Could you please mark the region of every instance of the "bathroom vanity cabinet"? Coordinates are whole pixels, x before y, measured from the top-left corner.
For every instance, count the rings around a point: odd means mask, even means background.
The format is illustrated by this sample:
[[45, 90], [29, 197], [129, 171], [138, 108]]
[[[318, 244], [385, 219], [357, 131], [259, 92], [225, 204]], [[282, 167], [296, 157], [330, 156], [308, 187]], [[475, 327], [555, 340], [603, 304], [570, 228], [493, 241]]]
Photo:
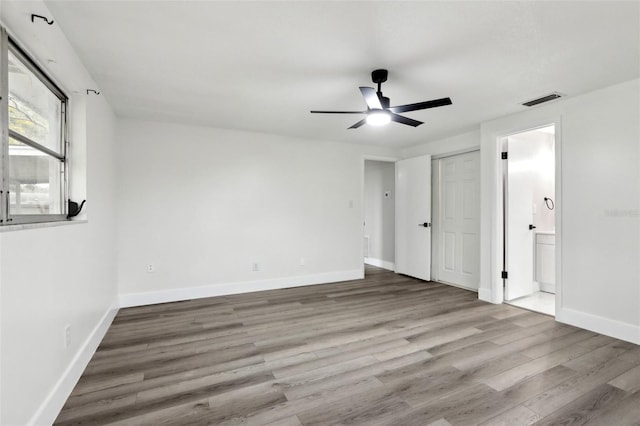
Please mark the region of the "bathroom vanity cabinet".
[[547, 232], [537, 232], [535, 240], [535, 272], [534, 279], [538, 282], [541, 291], [552, 293], [555, 293], [555, 233]]

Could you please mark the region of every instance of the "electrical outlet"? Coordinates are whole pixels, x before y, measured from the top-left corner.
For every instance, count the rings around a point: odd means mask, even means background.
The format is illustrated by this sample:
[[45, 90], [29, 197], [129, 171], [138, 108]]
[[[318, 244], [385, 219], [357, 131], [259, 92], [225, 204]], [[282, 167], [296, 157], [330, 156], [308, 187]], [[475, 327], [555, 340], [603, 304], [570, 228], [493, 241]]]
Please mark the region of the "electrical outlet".
[[155, 268], [154, 264], [148, 264], [147, 267], [147, 271], [148, 273], [152, 273], [155, 272]]
[[259, 264], [256, 262], [255, 261], [252, 265], [252, 271], [256, 272], [259, 271]]
[[300, 266], [304, 266], [305, 264], [305, 258], [303, 257], [301, 257], [299, 262]]
[[67, 348], [70, 346], [71, 340], [71, 324], [70, 326], [69, 324], [65, 326], [64, 331], [64, 347]]

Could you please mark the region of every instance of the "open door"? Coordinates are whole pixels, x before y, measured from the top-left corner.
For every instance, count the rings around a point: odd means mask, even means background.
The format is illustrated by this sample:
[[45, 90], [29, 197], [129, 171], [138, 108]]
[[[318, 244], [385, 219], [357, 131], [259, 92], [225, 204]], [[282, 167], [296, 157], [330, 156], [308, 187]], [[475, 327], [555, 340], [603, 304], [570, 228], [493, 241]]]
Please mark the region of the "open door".
[[431, 156], [427, 155], [396, 162], [396, 272], [428, 281], [431, 279]]
[[532, 155], [533, 144], [510, 137], [507, 142], [508, 150], [508, 183], [507, 192], [508, 196], [507, 207], [507, 262], [508, 279], [505, 291], [505, 300], [511, 300], [532, 294], [534, 290], [533, 273], [534, 230], [530, 228], [533, 224], [533, 207], [532, 203], [533, 197], [532, 172], [530, 162]]

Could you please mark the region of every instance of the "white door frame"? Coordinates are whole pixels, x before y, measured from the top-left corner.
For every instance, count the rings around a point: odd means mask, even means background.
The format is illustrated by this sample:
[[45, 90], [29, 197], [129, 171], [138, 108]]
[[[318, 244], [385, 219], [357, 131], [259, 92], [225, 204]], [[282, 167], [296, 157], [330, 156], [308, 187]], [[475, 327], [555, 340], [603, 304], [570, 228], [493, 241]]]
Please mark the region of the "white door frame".
[[506, 161], [500, 158], [504, 142], [509, 136], [553, 125], [555, 126], [555, 141], [554, 145], [555, 155], [555, 200], [556, 252], [555, 258], [556, 264], [556, 315], [562, 307], [562, 179], [561, 166], [562, 128], [561, 117], [557, 116], [552, 119], [538, 121], [528, 125], [524, 125], [494, 134], [493, 138], [495, 151], [496, 170], [494, 182], [495, 194], [495, 209], [494, 236], [496, 242], [491, 264], [493, 270], [491, 275], [497, 277], [492, 281], [491, 296], [491, 301], [495, 303], [503, 303], [505, 299], [503, 281], [500, 275], [503, 267], [504, 240], [503, 223], [504, 219], [503, 210], [503, 177], [506, 171]]
[[[370, 155], [363, 155], [361, 162], [361, 183], [360, 192], [361, 198], [360, 202], [361, 210], [361, 216], [360, 225], [361, 229], [360, 248], [360, 259], [362, 274], [362, 278], [364, 278], [365, 269], [363, 243], [365, 235], [364, 222], [365, 224], [365, 210], [364, 206], [365, 192], [365, 161], [372, 161], [389, 162], [394, 163], [394, 171], [395, 169], [395, 163], [401, 158]], [[394, 172], [394, 182], [395, 180], [395, 170]]]

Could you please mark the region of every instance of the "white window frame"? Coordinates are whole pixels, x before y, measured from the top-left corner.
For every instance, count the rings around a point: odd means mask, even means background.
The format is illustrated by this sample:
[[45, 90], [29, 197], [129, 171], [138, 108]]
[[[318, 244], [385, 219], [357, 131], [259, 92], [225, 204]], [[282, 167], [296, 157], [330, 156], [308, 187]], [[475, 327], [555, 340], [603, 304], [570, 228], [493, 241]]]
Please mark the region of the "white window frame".
[[[16, 41], [9, 37], [5, 28], [0, 26], [0, 127], [1, 131], [0, 140], [1, 151], [0, 208], [0, 226], [61, 221], [67, 220], [68, 182], [68, 127], [67, 123], [68, 97], [19, 45]], [[61, 113], [60, 127], [61, 147], [59, 153], [48, 148], [15, 131], [9, 129], [8, 102], [9, 97], [8, 80], [8, 57], [9, 51], [18, 58], [23, 65], [38, 79], [61, 101]], [[18, 141], [44, 154], [61, 162], [61, 179], [60, 192], [61, 214], [11, 214], [10, 209], [9, 137]]]

